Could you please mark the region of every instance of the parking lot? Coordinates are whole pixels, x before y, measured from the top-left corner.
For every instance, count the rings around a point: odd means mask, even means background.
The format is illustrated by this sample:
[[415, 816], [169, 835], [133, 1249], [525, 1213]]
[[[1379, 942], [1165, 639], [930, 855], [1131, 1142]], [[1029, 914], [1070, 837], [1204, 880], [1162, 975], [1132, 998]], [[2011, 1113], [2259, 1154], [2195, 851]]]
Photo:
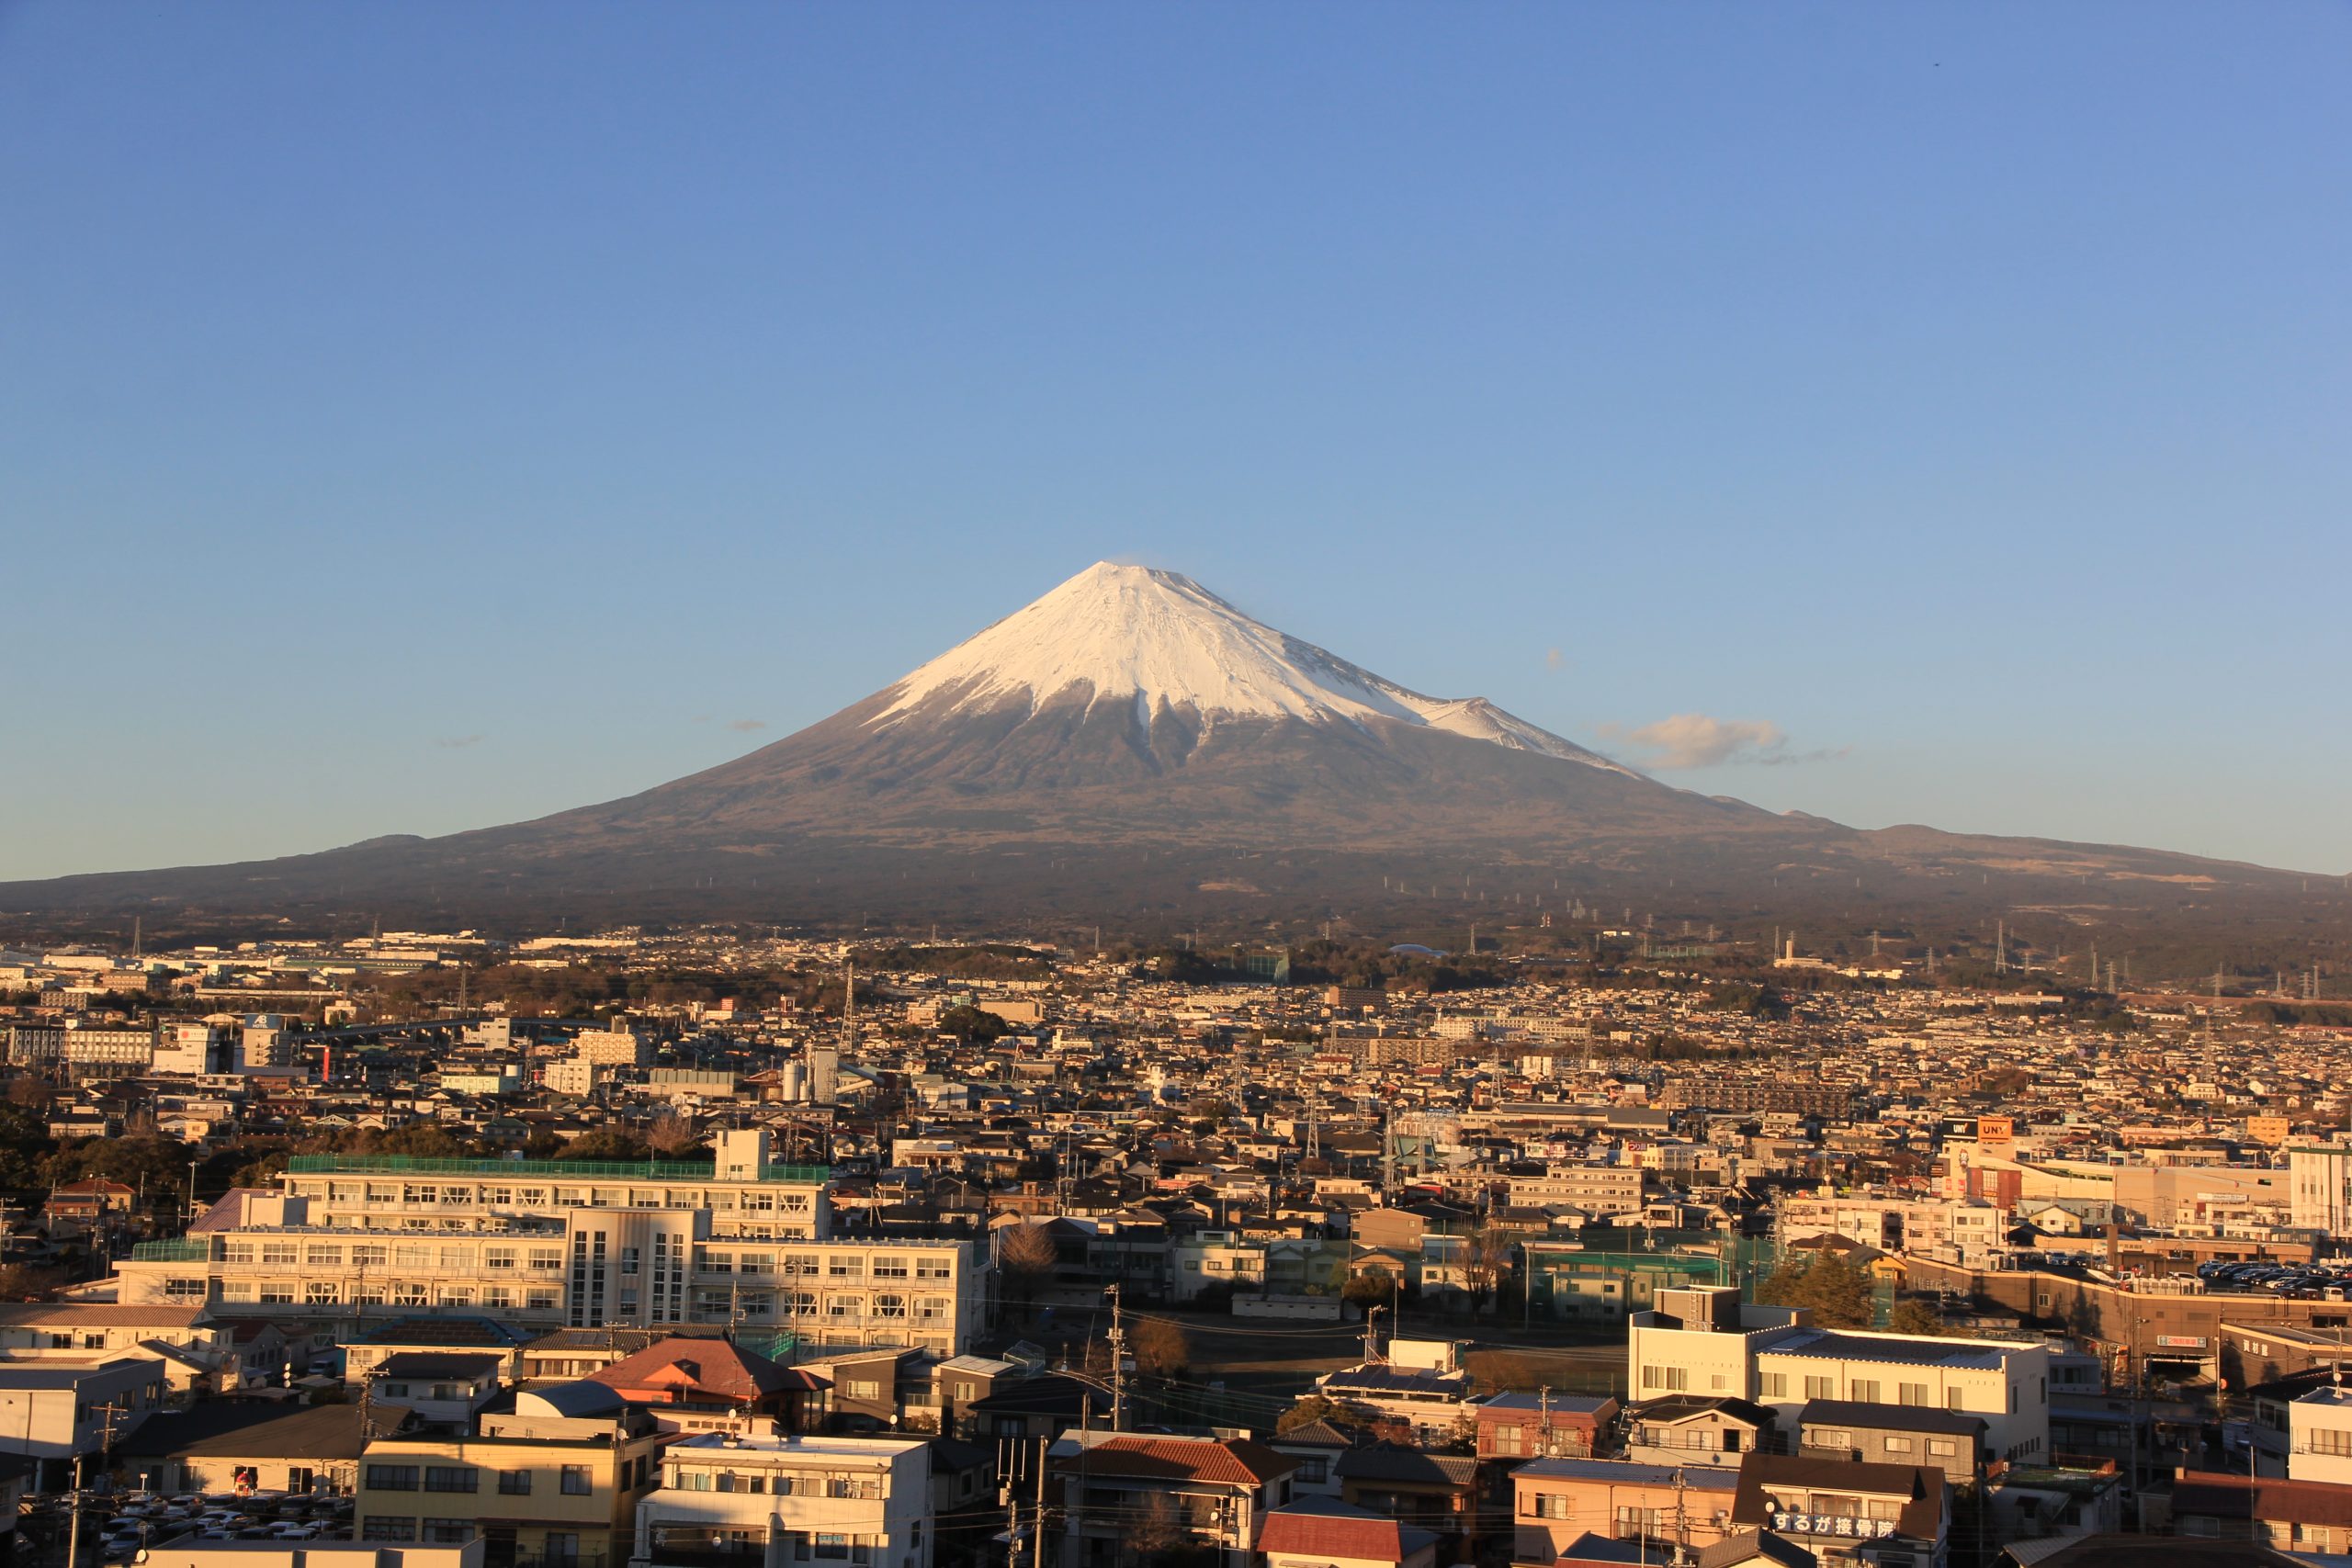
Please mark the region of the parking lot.
[[[354, 1504], [349, 1497], [292, 1496], [271, 1493], [173, 1495], [136, 1493], [118, 1495], [85, 1495], [81, 1505], [84, 1562], [130, 1563], [141, 1550], [181, 1539], [214, 1542], [246, 1540], [298, 1542], [349, 1535]], [[70, 1497], [60, 1493], [29, 1498], [20, 1522], [62, 1557], [70, 1531]]]

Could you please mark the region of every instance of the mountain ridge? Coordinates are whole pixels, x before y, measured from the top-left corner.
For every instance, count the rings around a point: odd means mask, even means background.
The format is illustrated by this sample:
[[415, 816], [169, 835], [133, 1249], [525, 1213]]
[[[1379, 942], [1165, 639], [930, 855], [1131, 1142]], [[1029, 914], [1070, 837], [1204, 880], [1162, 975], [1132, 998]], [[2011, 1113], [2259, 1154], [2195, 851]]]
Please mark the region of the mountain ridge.
[[1181, 574], [1102, 562], [829, 717], [729, 761], [624, 797], [433, 839], [389, 833], [335, 850], [266, 861], [0, 885], [0, 910], [98, 911], [164, 906], [225, 911], [449, 908], [526, 923], [554, 908], [596, 910], [601, 918], [839, 919], [862, 910], [981, 919], [1076, 910], [1175, 921], [1221, 910], [1295, 911], [1482, 880], [1522, 898], [1568, 886], [1595, 899], [1713, 912], [1782, 906], [1955, 920], [2019, 907], [2079, 912], [2131, 900], [2132, 908], [2244, 908], [2285, 897], [2296, 874], [2152, 850], [1899, 827], [1873, 831], [1678, 788], [1543, 729], [1481, 698], [1432, 698], [1255, 620]]

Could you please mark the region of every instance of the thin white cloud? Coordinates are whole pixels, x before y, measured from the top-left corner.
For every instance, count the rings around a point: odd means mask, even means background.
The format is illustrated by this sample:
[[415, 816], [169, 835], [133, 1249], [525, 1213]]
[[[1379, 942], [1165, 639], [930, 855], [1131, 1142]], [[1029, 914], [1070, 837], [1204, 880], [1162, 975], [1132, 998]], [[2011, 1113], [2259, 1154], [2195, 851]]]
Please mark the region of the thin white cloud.
[[436, 748], [447, 750], [456, 750], [472, 747], [481, 742], [485, 738], [483, 734], [478, 732], [461, 736], [436, 738], [434, 742]]
[[726, 728], [731, 731], [741, 733], [747, 733], [764, 729], [768, 727], [766, 721], [751, 718], [740, 718], [729, 722]]
[[1836, 759], [1846, 754], [1845, 749], [1795, 752], [1789, 750], [1787, 734], [1770, 721], [1722, 719], [1701, 714], [1681, 714], [1635, 728], [1604, 724], [1600, 732], [1606, 738], [1627, 741], [1645, 751], [1640, 761], [1647, 768], [1668, 771], [1734, 765], [1784, 765]]

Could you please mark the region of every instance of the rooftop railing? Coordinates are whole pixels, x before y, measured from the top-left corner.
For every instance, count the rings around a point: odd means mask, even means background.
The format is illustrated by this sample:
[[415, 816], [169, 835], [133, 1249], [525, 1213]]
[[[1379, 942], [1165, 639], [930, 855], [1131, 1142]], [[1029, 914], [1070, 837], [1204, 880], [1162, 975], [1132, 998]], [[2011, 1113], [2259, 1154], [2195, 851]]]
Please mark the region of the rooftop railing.
[[[671, 1181], [707, 1181], [735, 1179], [718, 1177], [714, 1166], [696, 1162], [477, 1158], [385, 1155], [310, 1154], [293, 1156], [288, 1162], [289, 1174], [370, 1174], [430, 1176], [459, 1175], [514, 1178], [605, 1178]], [[818, 1165], [769, 1165], [760, 1167], [757, 1180], [820, 1185], [831, 1179], [830, 1167]]]

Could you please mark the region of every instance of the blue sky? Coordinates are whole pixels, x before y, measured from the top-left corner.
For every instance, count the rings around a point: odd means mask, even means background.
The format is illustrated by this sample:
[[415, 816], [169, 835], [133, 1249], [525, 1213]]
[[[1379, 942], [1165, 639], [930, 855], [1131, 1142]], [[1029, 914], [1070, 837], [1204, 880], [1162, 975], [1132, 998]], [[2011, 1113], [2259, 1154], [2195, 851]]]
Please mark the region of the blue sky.
[[1679, 715], [1772, 728], [1781, 758], [1672, 771], [1675, 783], [1847, 819], [2141, 842], [2326, 871], [2352, 870], [2344, 584], [2352, 579], [2352, 96], [2342, 91], [2352, 13], [2340, 6], [1080, 6], [73, 5], [0, 6], [0, 665], [14, 711], [0, 754], [0, 876], [215, 861], [509, 820], [648, 787], [816, 721], [1102, 556], [1181, 569], [1261, 616], [1425, 692], [1484, 695], [1567, 736], [1641, 757], [1631, 733]]

